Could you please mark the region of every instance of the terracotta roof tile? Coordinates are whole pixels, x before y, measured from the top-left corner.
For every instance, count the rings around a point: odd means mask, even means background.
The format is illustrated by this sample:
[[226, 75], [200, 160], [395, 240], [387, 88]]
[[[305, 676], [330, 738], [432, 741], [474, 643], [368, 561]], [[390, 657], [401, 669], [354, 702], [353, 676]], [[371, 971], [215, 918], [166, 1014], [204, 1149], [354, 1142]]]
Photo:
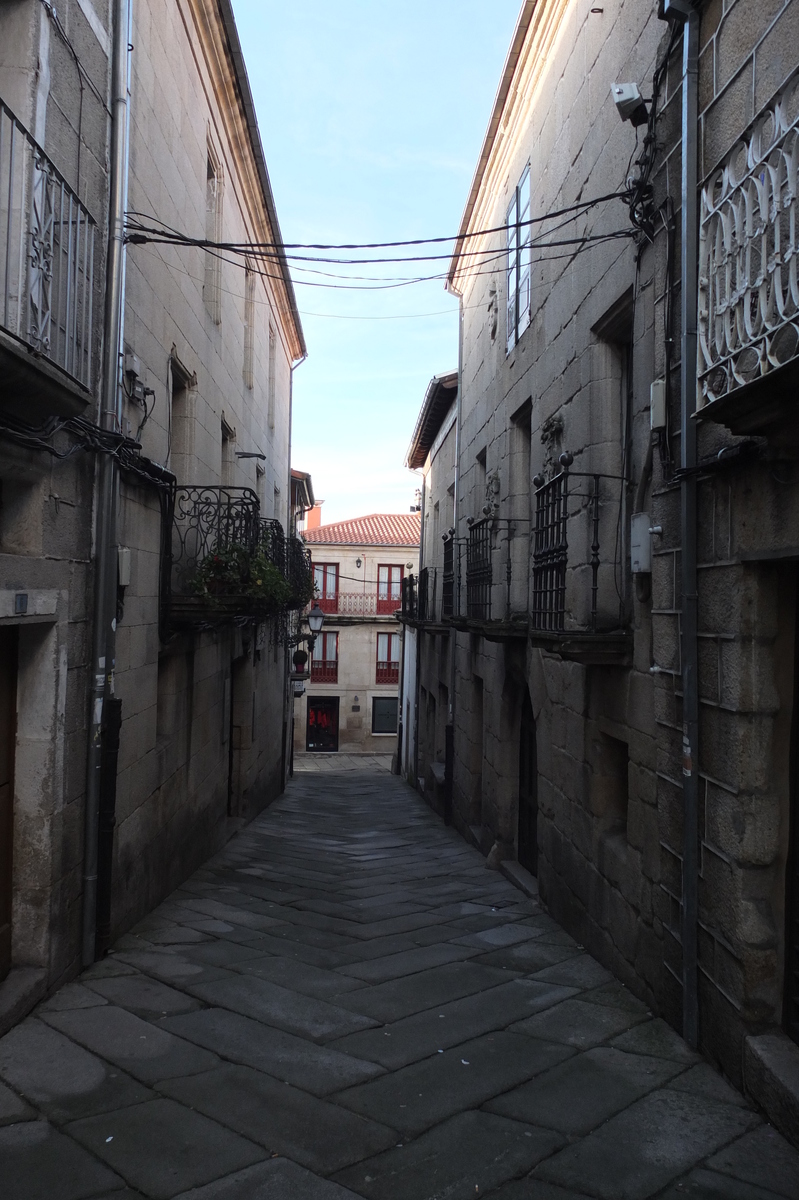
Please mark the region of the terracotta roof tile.
[[391, 546], [414, 547], [420, 544], [420, 517], [419, 513], [397, 514], [383, 514], [379, 513], [321, 526], [305, 532], [303, 536], [306, 544], [335, 544], [359, 546]]

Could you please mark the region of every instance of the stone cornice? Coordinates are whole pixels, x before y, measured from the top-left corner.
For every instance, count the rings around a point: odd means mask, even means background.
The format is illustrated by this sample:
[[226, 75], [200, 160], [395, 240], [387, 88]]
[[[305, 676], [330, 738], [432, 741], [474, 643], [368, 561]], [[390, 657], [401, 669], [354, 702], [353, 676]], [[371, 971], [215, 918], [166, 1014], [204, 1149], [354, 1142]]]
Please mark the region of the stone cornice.
[[[187, 28], [204, 87], [208, 90], [212, 124], [220, 153], [229, 160], [226, 173], [234, 188], [248, 237], [257, 242], [272, 242], [282, 247], [282, 237], [255, 116], [254, 106], [229, 0], [181, 0], [192, 21]], [[285, 342], [290, 360], [295, 361], [306, 356], [306, 348], [288, 265], [282, 253], [271, 274], [277, 278], [261, 278], [279, 321], [279, 334]]]

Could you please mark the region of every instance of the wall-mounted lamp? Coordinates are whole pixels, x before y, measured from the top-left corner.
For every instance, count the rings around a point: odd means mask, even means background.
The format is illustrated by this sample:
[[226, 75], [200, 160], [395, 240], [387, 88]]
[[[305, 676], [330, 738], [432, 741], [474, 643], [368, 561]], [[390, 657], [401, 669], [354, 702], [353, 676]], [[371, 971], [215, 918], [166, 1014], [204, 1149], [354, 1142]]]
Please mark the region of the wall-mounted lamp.
[[362, 565], [362, 561], [361, 557], [357, 557], [355, 562], [356, 568], [360, 569]]

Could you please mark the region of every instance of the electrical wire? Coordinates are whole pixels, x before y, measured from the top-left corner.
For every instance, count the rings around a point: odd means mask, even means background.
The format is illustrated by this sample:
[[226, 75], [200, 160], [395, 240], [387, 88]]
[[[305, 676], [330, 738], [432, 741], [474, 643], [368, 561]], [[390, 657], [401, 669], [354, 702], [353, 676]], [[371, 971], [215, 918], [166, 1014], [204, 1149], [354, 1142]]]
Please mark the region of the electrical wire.
[[[241, 247], [252, 249], [259, 248], [281, 252], [287, 250], [353, 250], [384, 249], [436, 244], [459, 241], [476, 238], [499, 232], [506, 232], [511, 226], [504, 224], [467, 233], [426, 238], [367, 243], [287, 243], [283, 242], [219, 243], [219, 248], [230, 249]], [[571, 213], [578, 213], [602, 203], [615, 199], [626, 199], [629, 195], [629, 188], [563, 207], [518, 223], [518, 227], [537, 224]], [[142, 217], [150, 221], [157, 221], [156, 216], [131, 209], [126, 215], [126, 223], [130, 228], [145, 227], [129, 219]], [[160, 221], [162, 229], [182, 238], [182, 233]], [[518, 228], [515, 222], [512, 228]]]

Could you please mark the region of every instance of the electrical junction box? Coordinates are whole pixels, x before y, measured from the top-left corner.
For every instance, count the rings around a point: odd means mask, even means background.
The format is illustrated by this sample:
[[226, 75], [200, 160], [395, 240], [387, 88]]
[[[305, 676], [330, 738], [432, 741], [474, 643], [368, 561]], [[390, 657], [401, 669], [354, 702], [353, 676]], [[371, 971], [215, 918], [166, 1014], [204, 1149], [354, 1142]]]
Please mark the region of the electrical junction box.
[[118, 547], [118, 585], [121, 587], [126, 587], [130, 585], [131, 579], [131, 552], [130, 548], [124, 547]]
[[660, 430], [666, 428], [666, 389], [665, 380], [659, 379], [652, 383], [650, 389], [650, 430]]
[[631, 536], [630, 540], [631, 556], [631, 569], [633, 574], [642, 574], [651, 573], [652, 567], [651, 563], [652, 557], [651, 547], [650, 518], [648, 513], [639, 513], [633, 515], [631, 519]]
[[141, 363], [139, 356], [131, 352], [125, 353], [125, 373], [129, 376], [136, 378], [141, 378], [143, 373]]

